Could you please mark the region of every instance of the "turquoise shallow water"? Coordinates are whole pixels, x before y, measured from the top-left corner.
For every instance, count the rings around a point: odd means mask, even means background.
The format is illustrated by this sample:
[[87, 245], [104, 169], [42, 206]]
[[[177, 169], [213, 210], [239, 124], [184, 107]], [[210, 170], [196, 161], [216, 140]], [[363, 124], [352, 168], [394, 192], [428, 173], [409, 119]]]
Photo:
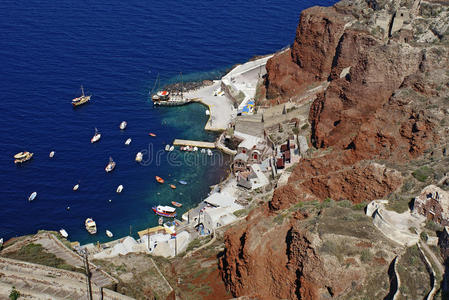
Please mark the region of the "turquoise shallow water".
[[[225, 175], [226, 163], [220, 166], [210, 161], [192, 160], [201, 154], [184, 154], [167, 162], [167, 153], [159, 151], [176, 137], [213, 141], [216, 135], [202, 130], [206, 121], [205, 108], [198, 104], [175, 108], [153, 108], [147, 96], [159, 72], [163, 83], [172, 82], [182, 70], [185, 80], [203, 79], [216, 76], [234, 64], [245, 61], [254, 55], [270, 53], [287, 45], [293, 41], [299, 14], [302, 9], [316, 4], [331, 5], [334, 1], [211, 1], [202, 2], [178, 1], [63, 1], [33, 0], [25, 2], [6, 0], [0, 2], [0, 100], [0, 187], [1, 195], [0, 218], [0, 237], [7, 238], [35, 232], [39, 229], [66, 229], [72, 239], [83, 243], [106, 240], [105, 229], [109, 229], [118, 237], [128, 234], [131, 225], [133, 232], [156, 224], [157, 219], [150, 210], [152, 205], [169, 203], [174, 200], [185, 204], [180, 213], [193, 206], [208, 194], [210, 185], [215, 184]], [[92, 96], [92, 103], [73, 110], [69, 101], [78, 95], [81, 83]], [[24, 149], [35, 153], [32, 161], [20, 167], [14, 165], [12, 155]], [[135, 152], [152, 148], [153, 160], [142, 167], [134, 162]], [[190, 183], [175, 190], [155, 182], [154, 175], [162, 176], [168, 183], [183, 179]], [[86, 217], [92, 217], [97, 221], [99, 232], [96, 236], [89, 236], [83, 226]], [[103, 171], [110, 155], [117, 163], [116, 170], [108, 175]], [[93, 146], [89, 142], [95, 127], [102, 133], [102, 140]], [[128, 127], [124, 132], [117, 129], [122, 120], [128, 121]], [[35, 190], [38, 194], [36, 200], [29, 204], [26, 199]], [[124, 192], [117, 196], [115, 189], [120, 184], [124, 185]], [[128, 136], [134, 140], [128, 148], [123, 144]], [[72, 192], [72, 186], [80, 181], [80, 191]], [[47, 156], [52, 149], [57, 153], [52, 160]], [[150, 138], [147, 132], [156, 132], [157, 138]]]

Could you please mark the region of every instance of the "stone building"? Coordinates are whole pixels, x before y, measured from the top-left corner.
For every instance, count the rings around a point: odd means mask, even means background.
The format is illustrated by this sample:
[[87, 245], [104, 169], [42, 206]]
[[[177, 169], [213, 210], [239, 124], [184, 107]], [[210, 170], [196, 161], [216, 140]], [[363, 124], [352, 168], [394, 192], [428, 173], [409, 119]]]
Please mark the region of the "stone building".
[[443, 226], [449, 226], [449, 193], [434, 185], [429, 185], [422, 190], [421, 194], [414, 199], [413, 206], [413, 212], [417, 213], [424, 216], [429, 220], [431, 220]]
[[272, 155], [272, 150], [268, 145], [266, 140], [256, 137], [251, 136], [242, 141], [238, 146], [236, 155], [233, 161], [233, 170], [236, 175], [239, 172], [244, 172], [250, 170], [249, 166], [253, 164], [261, 164], [264, 160]]

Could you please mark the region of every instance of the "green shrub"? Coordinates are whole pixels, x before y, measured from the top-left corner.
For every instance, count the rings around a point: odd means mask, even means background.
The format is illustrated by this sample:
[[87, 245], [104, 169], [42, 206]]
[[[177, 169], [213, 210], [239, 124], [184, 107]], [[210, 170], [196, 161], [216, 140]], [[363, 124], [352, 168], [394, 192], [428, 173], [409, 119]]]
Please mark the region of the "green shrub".
[[306, 130], [309, 126], [309, 124], [305, 123], [307, 124], [304, 124], [301, 128], [302, 130]]
[[423, 232], [421, 232], [420, 235], [421, 240], [424, 240], [422, 241], [427, 242], [428, 238], [428, 237], [427, 233]]
[[427, 220], [425, 224], [425, 228], [432, 231], [441, 231], [443, 228], [444, 227], [439, 224], [438, 224], [431, 220]]
[[370, 251], [368, 249], [364, 249], [361, 254], [360, 258], [362, 262], [366, 263], [372, 259], [372, 255]]
[[343, 201], [339, 201], [337, 202], [338, 206], [342, 207], [347, 208], [351, 207], [352, 205], [351, 201], [347, 200], [341, 200]]
[[428, 177], [432, 175], [434, 171], [433, 169], [427, 166], [424, 166], [412, 172], [412, 176], [416, 179], [421, 182], [425, 182], [428, 178]]
[[21, 295], [19, 291], [18, 292], [14, 286], [13, 286], [11, 291], [9, 295], [9, 299], [14, 300], [18, 299]]
[[298, 133], [299, 135], [299, 129], [296, 127], [295, 126], [292, 130], [293, 133], [297, 135]]

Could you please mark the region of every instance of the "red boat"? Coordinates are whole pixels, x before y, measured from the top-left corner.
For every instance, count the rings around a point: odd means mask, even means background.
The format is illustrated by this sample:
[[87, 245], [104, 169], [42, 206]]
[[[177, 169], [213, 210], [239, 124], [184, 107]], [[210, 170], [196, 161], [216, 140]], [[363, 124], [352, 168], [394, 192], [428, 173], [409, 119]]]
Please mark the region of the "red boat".
[[175, 201], [170, 202], [173, 203], [171, 204], [177, 207], [181, 207], [182, 205], [182, 204]]
[[172, 189], [176, 189], [176, 186], [172, 184], [170, 186]]
[[152, 207], [152, 209], [156, 214], [161, 216], [173, 218], [176, 217], [176, 208], [171, 207], [169, 206], [165, 206], [159, 205], [156, 207]]
[[156, 137], [156, 134], [155, 133], [151, 133], [150, 131], [149, 136], [154, 137]]
[[164, 181], [161, 177], [157, 176], [155, 176], [156, 181], [159, 183], [163, 184], [164, 182]]

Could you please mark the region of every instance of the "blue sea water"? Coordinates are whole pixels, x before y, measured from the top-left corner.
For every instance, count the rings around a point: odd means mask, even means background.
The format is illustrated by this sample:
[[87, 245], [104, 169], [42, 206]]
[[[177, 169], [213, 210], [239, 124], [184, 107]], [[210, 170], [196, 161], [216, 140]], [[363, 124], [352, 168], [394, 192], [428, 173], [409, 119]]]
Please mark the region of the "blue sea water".
[[[212, 159], [194, 153], [184, 154], [175, 151], [169, 160], [162, 148], [176, 138], [195, 139], [213, 141], [217, 135], [203, 130], [207, 118], [204, 107], [198, 104], [174, 108], [153, 108], [148, 95], [159, 73], [163, 83], [173, 82], [182, 70], [185, 80], [197, 80], [216, 77], [234, 64], [243, 62], [256, 55], [271, 53], [293, 42], [300, 11], [314, 5], [333, 5], [334, 0], [226, 1], [187, 1], [183, 0], [153, 1], [110, 1], [38, 0], [22, 1], [2, 0], [0, 4], [0, 192], [0, 237], [6, 238], [33, 233], [39, 229], [58, 230], [65, 227], [72, 239], [82, 243], [106, 240], [105, 229], [110, 229], [117, 238], [157, 224], [157, 219], [151, 211], [153, 204], [169, 204], [174, 200], [184, 204], [181, 214], [207, 196], [210, 187], [226, 175], [226, 156], [220, 161], [218, 152]], [[92, 97], [92, 102], [74, 110], [69, 101], [80, 94], [80, 84]], [[12, 156], [23, 149], [33, 152], [35, 158], [21, 166], [14, 166]], [[84, 228], [84, 219], [93, 217], [98, 227], [98, 234], [90, 237]], [[134, 160], [135, 154], [142, 150], [151, 152], [153, 159], [140, 166]], [[154, 181], [157, 175], [178, 186], [175, 191]], [[113, 173], [106, 174], [104, 170], [110, 156], [118, 163]], [[103, 137], [96, 145], [89, 143], [96, 126]], [[34, 190], [39, 194], [31, 204], [26, 199]], [[121, 132], [118, 127], [122, 120], [128, 121], [128, 128]], [[115, 189], [121, 183], [125, 191], [116, 195]], [[128, 136], [133, 139], [130, 146], [123, 145]], [[52, 160], [47, 156], [52, 149], [57, 153]], [[80, 189], [75, 193], [71, 187], [80, 182]], [[190, 185], [176, 184], [177, 180], [186, 180]], [[155, 132], [158, 136], [150, 139], [148, 132]]]

